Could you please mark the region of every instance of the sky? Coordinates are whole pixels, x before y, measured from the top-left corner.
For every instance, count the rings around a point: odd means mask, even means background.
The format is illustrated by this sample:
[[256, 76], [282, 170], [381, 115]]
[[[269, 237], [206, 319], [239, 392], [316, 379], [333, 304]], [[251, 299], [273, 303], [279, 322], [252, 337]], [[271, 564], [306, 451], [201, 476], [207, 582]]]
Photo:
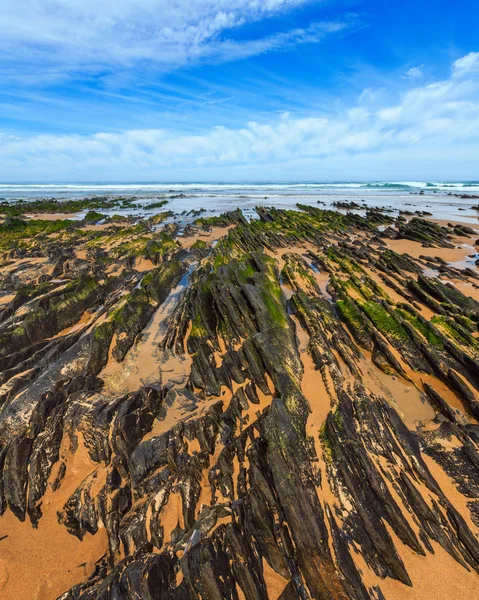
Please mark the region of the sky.
[[479, 180], [479, 3], [465, 0], [187, 0], [2, 0], [0, 7], [0, 182], [128, 181], [330, 181]]

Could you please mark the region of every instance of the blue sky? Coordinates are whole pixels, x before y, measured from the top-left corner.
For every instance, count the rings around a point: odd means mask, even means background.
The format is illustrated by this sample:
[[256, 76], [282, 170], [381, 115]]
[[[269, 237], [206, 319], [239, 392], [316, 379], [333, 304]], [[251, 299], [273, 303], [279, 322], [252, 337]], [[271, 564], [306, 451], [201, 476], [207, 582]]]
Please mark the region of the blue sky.
[[0, 6], [0, 181], [168, 181], [311, 180], [315, 181], [465, 179], [479, 179], [479, 4], [466, 0], [446, 1], [322, 0], [84, 0], [3, 0]]

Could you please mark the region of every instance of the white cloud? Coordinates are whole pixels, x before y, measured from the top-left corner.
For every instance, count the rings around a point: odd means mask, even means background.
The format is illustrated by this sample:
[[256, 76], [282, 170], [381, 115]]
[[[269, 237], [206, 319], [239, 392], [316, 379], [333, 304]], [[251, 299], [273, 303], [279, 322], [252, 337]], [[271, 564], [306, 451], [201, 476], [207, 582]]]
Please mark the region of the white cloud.
[[467, 75], [474, 73], [479, 74], [479, 52], [470, 52], [469, 54], [457, 60], [453, 64], [453, 76], [459, 78], [463, 76], [464, 74]]
[[41, 135], [22, 139], [5, 135], [0, 139], [0, 179], [131, 179], [214, 178], [233, 179], [243, 172], [251, 178], [267, 179], [271, 177], [322, 179], [331, 177], [329, 168], [337, 179], [376, 178], [380, 169], [388, 169], [389, 177], [400, 176], [398, 169], [408, 169], [414, 174], [419, 166], [436, 169], [441, 178], [454, 178], [454, 168], [459, 173], [462, 162], [471, 171], [468, 176], [477, 178], [477, 156], [479, 152], [479, 53], [472, 53], [453, 63], [451, 76], [444, 80], [414, 88], [402, 95], [396, 104], [378, 108], [374, 105], [374, 94], [362, 94], [356, 105], [332, 117], [317, 115], [306, 118], [297, 118], [288, 113], [273, 116], [268, 123], [249, 122], [240, 128], [215, 127], [198, 135], [189, 135], [165, 129], [136, 130], [119, 133], [99, 133], [90, 136], [68, 135]]
[[403, 78], [408, 79], [417, 79], [423, 76], [423, 72], [422, 70], [424, 66], [425, 65], [419, 65], [421, 66], [412, 67], [404, 73]]
[[3, 77], [14, 77], [17, 65], [22, 65], [31, 77], [36, 69], [52, 78], [60, 76], [66, 71], [85, 70], [96, 71], [106, 67], [129, 67], [140, 61], [150, 62], [159, 68], [169, 69], [206, 57], [217, 56], [224, 60], [241, 56], [241, 51], [252, 55], [256, 44], [259, 53], [283, 43], [314, 41], [320, 31], [309, 30], [288, 32], [262, 40], [252, 40], [244, 45], [224, 39], [233, 29], [295, 8], [313, 0], [134, 0], [22, 0], [3, 0], [0, 4], [0, 58], [16, 68], [2, 70]]

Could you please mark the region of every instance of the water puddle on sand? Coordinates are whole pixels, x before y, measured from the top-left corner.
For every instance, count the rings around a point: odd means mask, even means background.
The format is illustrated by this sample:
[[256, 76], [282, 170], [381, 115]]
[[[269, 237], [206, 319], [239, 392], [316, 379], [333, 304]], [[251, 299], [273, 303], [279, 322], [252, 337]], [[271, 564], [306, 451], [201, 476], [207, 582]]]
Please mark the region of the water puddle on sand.
[[465, 406], [461, 399], [443, 382], [433, 375], [429, 375], [424, 373], [416, 373], [411, 370], [408, 374], [417, 386], [422, 385], [427, 382], [436, 392], [440, 394], [447, 403], [455, 412], [458, 417], [462, 416], [465, 419], [470, 422], [475, 422], [475, 419], [470, 415], [469, 415]]
[[290, 284], [284, 281], [282, 277], [280, 277], [280, 286], [284, 295], [286, 299], [286, 300], [290, 300], [294, 294], [294, 291]]
[[312, 259], [308, 255], [303, 255], [303, 257], [313, 273], [314, 278], [322, 294], [327, 300], [331, 302], [332, 298], [327, 289], [330, 279], [330, 273], [325, 271], [321, 271]]
[[414, 384], [398, 376], [392, 375], [388, 375], [382, 371], [372, 362], [371, 355], [362, 349], [363, 357], [360, 362], [361, 368], [363, 372], [363, 382], [368, 389], [377, 394], [383, 397], [392, 404], [395, 409], [398, 409], [409, 429], [415, 429], [419, 423], [429, 421], [435, 418], [435, 411], [424, 396], [419, 391]]
[[454, 261], [448, 262], [448, 266], [457, 269], [461, 271], [469, 268], [475, 270], [477, 269], [476, 265], [476, 261], [478, 257], [475, 253], [473, 258], [468, 256], [458, 261]]
[[421, 422], [433, 420], [435, 416], [435, 411], [428, 401], [424, 399], [416, 387], [411, 383], [397, 376], [388, 375], [377, 369], [376, 376], [380, 382], [381, 387], [386, 394], [386, 398], [392, 399], [402, 414], [406, 425], [410, 428], [414, 428]]
[[111, 359], [98, 377], [105, 381], [104, 393], [112, 392], [116, 394], [134, 391], [147, 384], [161, 386], [169, 381], [178, 385], [184, 384], [191, 368], [191, 361], [188, 355], [175, 355], [170, 352], [160, 350], [158, 346], [163, 339], [167, 331], [169, 320], [181, 296], [188, 284], [190, 276], [197, 263], [193, 263], [177, 285], [170, 293], [166, 300], [156, 311], [147, 326], [140, 335], [121, 363]]
[[332, 302], [332, 297], [328, 291], [327, 287], [330, 281], [330, 274], [326, 272], [321, 272], [314, 275], [322, 294], [328, 301]]

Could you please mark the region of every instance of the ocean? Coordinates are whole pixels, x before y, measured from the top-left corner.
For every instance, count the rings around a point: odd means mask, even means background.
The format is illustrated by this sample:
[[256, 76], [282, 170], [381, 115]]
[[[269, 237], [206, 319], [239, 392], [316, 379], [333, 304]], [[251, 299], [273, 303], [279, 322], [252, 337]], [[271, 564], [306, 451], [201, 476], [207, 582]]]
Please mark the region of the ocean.
[[[255, 205], [274, 206], [280, 208], [294, 208], [298, 202], [330, 209], [336, 201], [353, 201], [359, 204], [365, 202], [368, 207], [385, 207], [394, 211], [407, 210], [413, 212], [418, 210], [431, 212], [437, 218], [477, 223], [479, 212], [472, 207], [479, 204], [479, 199], [457, 197], [462, 195], [479, 196], [479, 182], [431, 182], [408, 181], [402, 182], [262, 183], [134, 183], [41, 183], [0, 183], [0, 200], [14, 201], [20, 199], [29, 200], [43, 198], [53, 198], [61, 200], [98, 196], [112, 196], [135, 197], [137, 201], [137, 213], [146, 216], [151, 213], [144, 206], [157, 199], [165, 199], [169, 201], [166, 208], [178, 214], [203, 209], [205, 215], [216, 214], [240, 207], [248, 218], [255, 218]], [[112, 212], [133, 212], [116, 209]]]

